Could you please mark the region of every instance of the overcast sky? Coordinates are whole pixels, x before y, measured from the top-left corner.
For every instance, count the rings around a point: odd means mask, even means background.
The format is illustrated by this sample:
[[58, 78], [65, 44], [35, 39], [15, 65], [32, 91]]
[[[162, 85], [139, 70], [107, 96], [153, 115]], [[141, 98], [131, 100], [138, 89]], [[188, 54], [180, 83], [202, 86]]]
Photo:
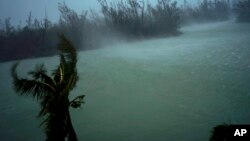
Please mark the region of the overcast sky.
[[4, 19], [8, 17], [12, 17], [11, 18], [12, 23], [19, 23], [21, 20], [23, 24], [27, 18], [28, 13], [31, 11], [34, 18], [42, 19], [45, 15], [45, 10], [47, 14], [49, 19], [56, 22], [59, 16], [58, 7], [58, 3], [62, 3], [64, 2], [71, 8], [78, 12], [92, 8], [92, 9], [97, 7], [97, 10], [99, 5], [97, 4], [96, 0], [0, 0], [0, 19]]
[[[100, 11], [100, 7], [97, 1], [98, 0], [0, 0], [0, 19], [4, 19], [8, 17], [11, 17], [11, 21], [14, 25], [15, 24], [19, 23], [21, 20], [23, 25], [23, 22], [24, 24], [28, 14], [31, 10], [33, 17], [40, 19], [44, 18], [45, 12], [46, 10], [48, 17], [48, 18], [54, 22], [58, 20], [59, 16], [58, 7], [58, 3], [62, 3], [65, 2], [69, 7], [73, 9], [79, 13], [83, 10], [96, 9], [94, 10]], [[147, 0], [152, 3], [153, 3], [158, 0]], [[185, 0], [177, 0], [178, 3], [181, 3]], [[200, 0], [186, 0], [192, 2], [190, 1], [196, 2]]]

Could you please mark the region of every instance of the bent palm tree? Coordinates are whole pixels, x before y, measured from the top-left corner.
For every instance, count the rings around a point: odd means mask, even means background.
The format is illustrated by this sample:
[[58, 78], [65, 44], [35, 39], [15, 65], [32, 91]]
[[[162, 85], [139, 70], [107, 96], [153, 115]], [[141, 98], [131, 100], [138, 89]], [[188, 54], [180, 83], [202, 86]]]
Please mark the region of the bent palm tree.
[[69, 107], [77, 108], [80, 107], [83, 102], [84, 95], [79, 96], [69, 102], [69, 93], [76, 85], [78, 78], [76, 67], [77, 59], [77, 54], [75, 49], [69, 40], [68, 41], [64, 35], [59, 35], [60, 41], [58, 45], [58, 49], [60, 50], [60, 63], [58, 67], [53, 71], [52, 76], [47, 75], [47, 72], [43, 65], [38, 66], [35, 70], [27, 73], [32, 76], [32, 79], [19, 78], [17, 74], [16, 70], [18, 63], [14, 64], [12, 67], [12, 73], [14, 88], [21, 96], [26, 95], [30, 95], [36, 98], [40, 101], [41, 105], [41, 110], [38, 116], [40, 117], [44, 117], [44, 121], [40, 124], [45, 126], [45, 130], [47, 137], [46, 141], [65, 141], [66, 137], [70, 141], [77, 141], [77, 137], [72, 125], [69, 111]]

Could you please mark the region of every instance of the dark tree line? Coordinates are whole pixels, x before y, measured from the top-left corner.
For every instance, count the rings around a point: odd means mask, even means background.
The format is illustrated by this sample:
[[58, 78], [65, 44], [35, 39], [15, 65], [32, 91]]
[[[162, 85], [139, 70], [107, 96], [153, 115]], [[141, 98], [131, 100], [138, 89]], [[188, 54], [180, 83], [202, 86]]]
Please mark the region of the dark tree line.
[[5, 19], [4, 22], [0, 22], [1, 26], [0, 31], [0, 61], [5, 61], [26, 58], [31, 58], [41, 56], [46, 56], [55, 55], [57, 51], [56, 47], [57, 33], [65, 33], [74, 44], [76, 46], [80, 49], [80, 47], [85, 38], [83, 36], [86, 20], [86, 15], [85, 13], [78, 15], [76, 12], [69, 8], [64, 4], [59, 4], [60, 18], [58, 23], [52, 23], [45, 15], [45, 18], [41, 20], [32, 17], [32, 13], [30, 12], [27, 17], [26, 24], [22, 27], [19, 25], [15, 27], [10, 24], [10, 18]]
[[237, 15], [237, 21], [242, 22], [250, 22], [250, 0], [244, 0], [246, 1], [241, 1], [237, 3], [234, 7], [234, 9]]
[[[131, 0], [120, 0], [109, 3], [105, 0], [98, 0], [99, 3], [102, 9], [102, 13], [100, 14], [93, 11], [83, 11], [80, 15], [68, 7], [63, 3], [58, 5], [58, 9], [60, 13], [60, 18], [57, 23], [53, 23], [47, 18], [47, 14], [41, 21], [33, 17], [31, 11], [28, 15], [24, 25], [19, 25], [15, 26], [11, 25], [11, 19], [0, 20], [0, 62], [19, 59], [55, 55], [57, 51], [55, 47], [56, 45], [57, 33], [64, 33], [74, 44], [77, 50], [82, 50], [95, 49], [101, 46], [105, 43], [110, 43], [109, 39], [117, 35], [121, 35], [129, 40], [134, 40], [140, 38], [148, 38], [153, 37], [178, 35], [180, 26], [184, 25], [190, 22], [208, 22], [228, 20], [230, 15], [229, 14], [232, 9], [228, 0], [203, 0], [196, 6], [192, 6], [185, 0], [182, 6], [177, 6], [177, 2], [172, 0], [158, 0], [155, 6], [148, 2]], [[233, 7], [239, 21], [250, 21], [249, 15], [250, 0], [244, 0], [246, 1], [236, 2]]]
[[197, 7], [192, 7], [189, 3], [185, 1], [183, 7], [183, 15], [182, 13], [183, 18], [183, 22], [209, 22], [220, 21], [224, 21], [229, 19], [231, 9], [230, 6], [230, 2], [227, 0], [204, 0], [199, 2]]
[[[15, 27], [11, 26], [10, 22], [10, 18], [6, 19], [5, 18], [5, 23], [3, 28], [1, 28], [0, 33], [1, 31], [0, 38], [0, 53], [1, 51], [0, 60], [3, 61], [15, 59], [20, 59], [26, 57], [35, 57], [38, 55], [50, 55], [49, 52], [54, 52], [56, 48], [49, 48], [52, 44], [50, 43], [54, 40], [49, 39], [51, 35], [51, 28], [52, 26], [49, 20], [46, 18], [43, 20], [32, 19], [31, 14], [32, 13], [30, 13], [27, 20], [26, 19], [26, 24], [25, 26], [21, 28], [19, 24], [17, 27]], [[47, 46], [47, 48], [44, 47]]]

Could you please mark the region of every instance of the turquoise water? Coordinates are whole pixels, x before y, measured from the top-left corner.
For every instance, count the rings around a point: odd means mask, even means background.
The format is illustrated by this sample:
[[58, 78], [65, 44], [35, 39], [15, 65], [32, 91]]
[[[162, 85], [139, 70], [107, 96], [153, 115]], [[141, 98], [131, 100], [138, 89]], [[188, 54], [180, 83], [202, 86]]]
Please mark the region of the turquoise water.
[[[130, 43], [123, 43], [97, 50], [81, 52], [79, 52], [79, 58], [78, 69], [80, 77], [77, 87], [72, 93], [72, 95], [86, 94], [85, 105], [80, 109], [71, 111], [74, 126], [78, 135], [79, 140], [94, 141], [199, 141], [208, 140], [212, 127], [224, 122], [229, 122], [237, 124], [250, 124], [250, 57], [250, 24], [239, 24], [232, 22], [224, 22], [218, 23], [191, 26], [182, 28], [183, 35], [176, 37], [155, 39]], [[40, 121], [36, 117], [39, 107], [35, 99], [17, 96], [12, 89], [11, 80], [9, 73], [10, 65], [14, 62], [9, 62], [0, 64], [0, 136], [5, 140], [26, 140], [24, 141], [44, 140], [44, 135], [43, 131], [39, 126]], [[57, 57], [23, 60], [19, 67], [19, 71], [23, 74], [32, 69], [35, 64], [44, 62], [48, 68], [52, 69], [59, 62]]]

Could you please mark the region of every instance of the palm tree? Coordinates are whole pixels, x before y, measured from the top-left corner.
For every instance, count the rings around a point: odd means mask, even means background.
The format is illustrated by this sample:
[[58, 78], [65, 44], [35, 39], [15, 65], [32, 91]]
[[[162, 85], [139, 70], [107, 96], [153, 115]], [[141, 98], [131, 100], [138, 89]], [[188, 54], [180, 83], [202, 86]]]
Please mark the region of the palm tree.
[[38, 117], [43, 117], [44, 121], [40, 124], [45, 126], [45, 132], [47, 137], [45, 141], [65, 141], [66, 137], [70, 141], [77, 141], [77, 137], [72, 124], [70, 115], [69, 110], [70, 107], [76, 108], [80, 107], [83, 102], [84, 95], [80, 95], [71, 101], [69, 100], [69, 96], [70, 92], [76, 85], [78, 78], [76, 66], [77, 62], [77, 54], [75, 49], [69, 40], [63, 35], [59, 35], [60, 41], [58, 45], [58, 48], [60, 52], [60, 63], [56, 69], [53, 72], [51, 76], [48, 75], [44, 65], [37, 66], [35, 70], [28, 73], [32, 79], [22, 78], [18, 77], [16, 70], [18, 63], [13, 65], [11, 75], [12, 73], [14, 87], [16, 92], [22, 96], [29, 95], [36, 98], [40, 101], [41, 107]]

